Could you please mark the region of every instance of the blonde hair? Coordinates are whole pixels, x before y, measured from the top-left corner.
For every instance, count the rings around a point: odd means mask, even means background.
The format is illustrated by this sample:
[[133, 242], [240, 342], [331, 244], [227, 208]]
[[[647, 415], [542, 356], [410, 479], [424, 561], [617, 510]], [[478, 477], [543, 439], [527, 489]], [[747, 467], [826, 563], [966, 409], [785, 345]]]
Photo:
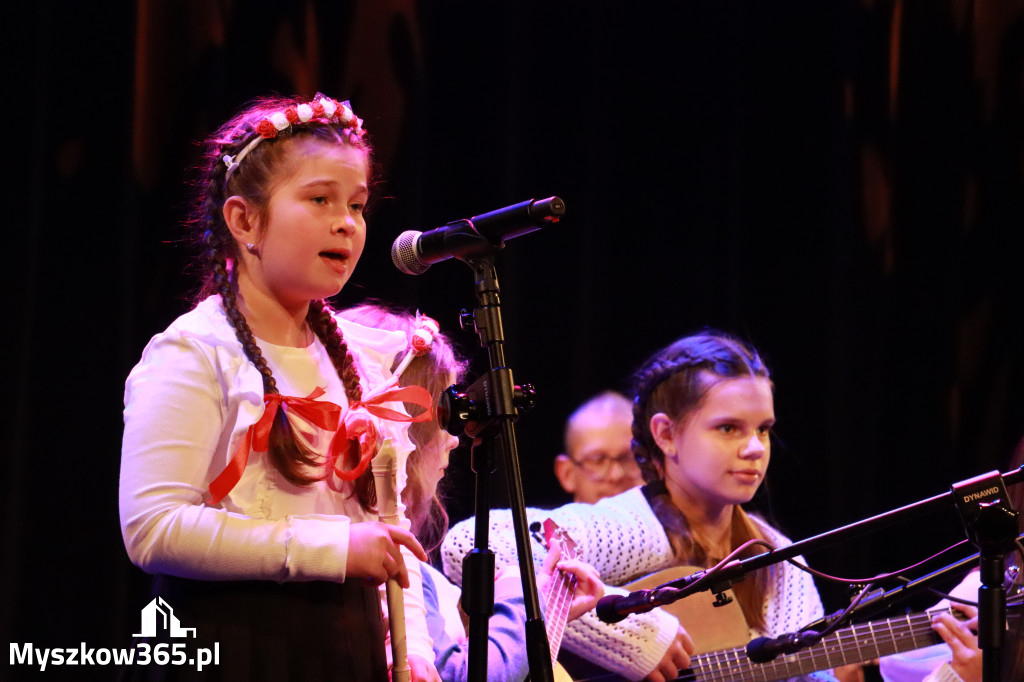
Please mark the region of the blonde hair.
[[[407, 482], [401, 496], [413, 531], [426, 550], [431, 551], [440, 545], [447, 531], [449, 519], [436, 487], [429, 486], [422, 465], [422, 449], [437, 433], [440, 427], [436, 419], [410, 424], [409, 434], [415, 448], [406, 462]], [[468, 365], [445, 335], [436, 333], [428, 353], [414, 357], [398, 379], [401, 386], [417, 385], [425, 388], [430, 394], [435, 407], [442, 392], [454, 381], [460, 381]], [[403, 332], [410, 340], [417, 327], [416, 314], [377, 302], [370, 302], [342, 311], [341, 316], [364, 325], [380, 329]], [[410, 404], [406, 404], [408, 410], [419, 409]]]

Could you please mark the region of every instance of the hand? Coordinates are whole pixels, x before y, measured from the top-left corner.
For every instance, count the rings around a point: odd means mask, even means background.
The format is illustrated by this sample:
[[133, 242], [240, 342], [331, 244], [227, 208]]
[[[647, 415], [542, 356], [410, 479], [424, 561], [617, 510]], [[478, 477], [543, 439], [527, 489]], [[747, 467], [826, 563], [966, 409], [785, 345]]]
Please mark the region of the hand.
[[679, 675], [679, 670], [689, 667], [690, 657], [694, 650], [694, 645], [691, 638], [685, 630], [680, 626], [676, 637], [655, 669], [649, 673], [644, 679], [650, 682], [663, 682], [676, 679]]
[[982, 678], [982, 653], [978, 645], [978, 638], [972, 631], [972, 627], [977, 627], [977, 609], [966, 605], [956, 604], [954, 608], [963, 612], [970, 618], [966, 621], [957, 620], [952, 614], [942, 613], [935, 617], [932, 622], [933, 628], [942, 638], [950, 648], [953, 656], [950, 666], [960, 677], [965, 682], [980, 682]]
[[354, 523], [350, 524], [348, 554], [346, 564], [346, 576], [360, 578], [372, 585], [380, 585], [390, 578], [395, 578], [403, 589], [410, 586], [407, 569], [399, 548], [404, 545], [421, 561], [427, 561], [427, 555], [419, 543], [411, 533], [399, 527], [375, 521]]
[[574, 559], [566, 559], [558, 562], [557, 569], [569, 573], [576, 577], [577, 583], [576, 590], [568, 614], [568, 620], [572, 621], [595, 607], [597, 603], [604, 595], [604, 586], [596, 570], [590, 565]]
[[548, 553], [544, 565], [537, 574], [538, 590], [543, 593], [547, 584], [552, 578], [556, 569], [573, 575], [577, 581], [576, 589], [568, 613], [568, 621], [573, 620], [595, 607], [599, 599], [604, 596], [604, 586], [596, 570], [588, 564], [574, 559], [560, 559], [561, 545], [555, 545], [552, 551]]
[[411, 682], [442, 682], [433, 661], [429, 661], [418, 655], [414, 654], [409, 654], [407, 658], [410, 668], [410, 676]]

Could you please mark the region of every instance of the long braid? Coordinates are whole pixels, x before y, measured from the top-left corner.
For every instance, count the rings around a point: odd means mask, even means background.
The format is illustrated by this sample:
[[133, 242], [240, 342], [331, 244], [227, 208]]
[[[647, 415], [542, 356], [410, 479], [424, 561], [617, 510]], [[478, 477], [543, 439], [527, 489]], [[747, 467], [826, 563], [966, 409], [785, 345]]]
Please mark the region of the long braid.
[[332, 361], [345, 388], [346, 395], [351, 403], [362, 399], [362, 389], [353, 357], [349, 351], [346, 343], [333, 315], [334, 311], [329, 304], [321, 300], [311, 301], [307, 316], [307, 322], [312, 330], [324, 345]]
[[[326, 301], [316, 300], [311, 302], [307, 315], [307, 322], [310, 328], [325, 347], [336, 371], [343, 384], [349, 404], [361, 400], [362, 390], [355, 362], [341, 331], [333, 315], [333, 309]], [[376, 506], [376, 487], [371, 468], [368, 468], [353, 484], [355, 496], [364, 507], [373, 510]], [[358, 463], [351, 452], [347, 452], [342, 464], [347, 468], [354, 468]]]
[[[665, 531], [675, 556], [680, 563], [707, 568], [714, 558], [695, 536], [685, 516], [672, 500], [664, 481], [665, 454], [656, 442], [650, 428], [651, 418], [658, 413], [666, 413], [675, 424], [681, 424], [690, 412], [698, 408], [705, 395], [719, 380], [744, 376], [768, 376], [768, 371], [753, 348], [720, 332], [711, 331], [684, 338], [652, 356], [633, 376], [633, 452], [646, 484], [645, 492], [652, 509]], [[735, 585], [734, 591], [749, 624], [757, 628], [764, 628], [763, 606], [771, 568], [755, 571], [750, 579]], [[750, 539], [761, 537], [756, 527], [744, 511], [737, 505], [733, 511], [731, 545], [733, 549]]]
[[[275, 468], [290, 482], [296, 485], [307, 485], [324, 478], [325, 474], [308, 474], [306, 468], [316, 467], [321, 460], [297, 438], [287, 417], [287, 412], [283, 409], [277, 411], [269, 433], [268, 444], [268, 457]], [[262, 375], [264, 394], [279, 394], [276, 381], [248, 324], [238, 307], [235, 292], [227, 280], [225, 268], [220, 267], [216, 276], [224, 310], [247, 357]]]

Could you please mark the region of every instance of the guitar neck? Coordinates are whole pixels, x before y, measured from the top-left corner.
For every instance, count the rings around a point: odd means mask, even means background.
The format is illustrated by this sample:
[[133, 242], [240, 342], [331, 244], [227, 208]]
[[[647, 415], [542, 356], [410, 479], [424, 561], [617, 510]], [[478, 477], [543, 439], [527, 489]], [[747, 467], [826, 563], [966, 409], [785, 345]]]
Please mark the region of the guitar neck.
[[557, 658], [568, 617], [569, 610], [576, 588], [576, 580], [574, 575], [558, 571], [549, 582], [547, 591], [545, 595], [545, 623], [553, 662]]
[[724, 681], [755, 680], [762, 682], [769, 682], [872, 659], [877, 657], [928, 646], [943, 641], [931, 628], [933, 612], [909, 614], [900, 618], [864, 623], [841, 629], [825, 637], [818, 643], [794, 654], [786, 655], [765, 663], [753, 663], [747, 658], [745, 647], [696, 655], [691, 660], [691, 668], [682, 671], [678, 680], [698, 682], [706, 680]]
[[[577, 580], [574, 574], [555, 569], [548, 585], [544, 596], [545, 602], [545, 622], [552, 662], [555, 665], [562, 640], [571, 604], [576, 591]], [[563, 558], [578, 558], [579, 553], [575, 543], [563, 529], [559, 528], [555, 522], [549, 518], [543, 524], [545, 545], [551, 550], [559, 551]]]

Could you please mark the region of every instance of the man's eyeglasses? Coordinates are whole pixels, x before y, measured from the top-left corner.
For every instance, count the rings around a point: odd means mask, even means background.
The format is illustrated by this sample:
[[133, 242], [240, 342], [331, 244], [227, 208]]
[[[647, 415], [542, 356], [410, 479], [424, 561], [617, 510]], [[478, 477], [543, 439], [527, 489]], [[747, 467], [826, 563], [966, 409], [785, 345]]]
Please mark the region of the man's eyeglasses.
[[570, 458], [572, 462], [590, 476], [596, 478], [605, 478], [611, 473], [613, 464], [617, 464], [626, 476], [639, 476], [640, 472], [632, 452], [625, 452], [615, 456], [611, 456], [603, 454], [595, 457], [588, 457], [578, 460]]

